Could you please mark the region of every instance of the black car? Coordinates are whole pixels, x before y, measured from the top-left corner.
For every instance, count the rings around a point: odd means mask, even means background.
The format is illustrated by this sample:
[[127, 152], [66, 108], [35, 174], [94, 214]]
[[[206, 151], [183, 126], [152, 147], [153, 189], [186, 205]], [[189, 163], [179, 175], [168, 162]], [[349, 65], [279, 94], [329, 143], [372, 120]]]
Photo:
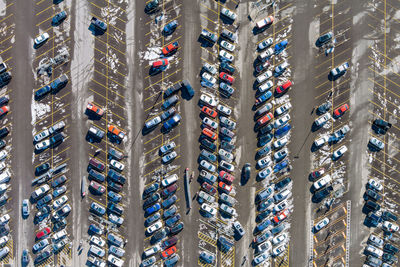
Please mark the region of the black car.
[[327, 112], [331, 109], [332, 105], [333, 104], [329, 101], [327, 102], [326, 102], [320, 105], [317, 109], [317, 114], [320, 115], [321, 115]]
[[388, 122], [381, 119], [375, 119], [373, 123], [372, 128], [377, 134], [384, 134], [391, 128], [392, 124]]
[[6, 146], [6, 142], [4, 140], [0, 140], [0, 149], [2, 149]]
[[52, 187], [54, 188], [64, 183], [67, 179], [68, 178], [64, 175], [63, 175], [59, 177], [52, 182]]
[[267, 209], [266, 211], [258, 213], [258, 215], [256, 217], [256, 222], [258, 223], [262, 221], [266, 218], [271, 214], [271, 210]]
[[57, 133], [57, 134], [50, 138], [50, 146], [53, 147], [57, 146], [59, 144], [64, 141], [64, 137], [63, 133]]
[[63, 74], [51, 83], [50, 85], [52, 92], [52, 93], [56, 93], [60, 90], [65, 87], [68, 82], [68, 77], [64, 74]]
[[243, 178], [247, 181], [250, 179], [251, 171], [251, 164], [249, 163], [245, 163], [242, 169], [242, 174]]
[[328, 186], [323, 189], [315, 193], [312, 198], [312, 202], [317, 203], [321, 201], [330, 194], [330, 193], [333, 189], [333, 187], [332, 186]]
[[322, 46], [326, 43], [330, 42], [333, 36], [333, 33], [331, 32], [329, 32], [321, 36], [317, 39], [315, 44], [317, 47], [321, 47]]
[[166, 98], [167, 98], [173, 94], [179, 91], [182, 87], [180, 83], [178, 83], [180, 82], [176, 83], [170, 87], [166, 90], [164, 92], [163, 97]]
[[65, 218], [63, 219], [58, 221], [53, 224], [53, 232], [56, 232], [66, 227], [67, 223], [67, 222]]
[[8, 135], [9, 131], [9, 128], [7, 127], [3, 127], [5, 128], [1, 128], [0, 131], [0, 138], [3, 138]]
[[283, 179], [282, 180], [275, 184], [275, 191], [280, 191], [285, 188], [285, 187], [291, 183], [292, 179], [289, 177], [287, 177]]
[[369, 189], [365, 192], [364, 196], [364, 200], [367, 201], [369, 199], [371, 199], [375, 201], [379, 201], [382, 197], [376, 192], [373, 190]]
[[49, 163], [44, 163], [35, 168], [35, 175], [38, 176], [48, 171], [50, 168], [51, 167]]
[[365, 207], [369, 210], [372, 211], [376, 211], [380, 210], [380, 205], [373, 201], [369, 200], [365, 203]]
[[235, 68], [233, 66], [226, 62], [222, 62], [220, 65], [220, 70], [223, 71], [228, 72], [226, 73], [233, 74], [235, 72]]
[[48, 250], [45, 251], [41, 253], [35, 258], [34, 263], [37, 264], [41, 263], [42, 262], [46, 259], [50, 257], [53, 254]]
[[113, 181], [118, 183], [122, 185], [125, 183], [126, 179], [126, 178], [119, 173], [115, 171], [110, 169], [108, 172], [107, 176]]
[[397, 262], [398, 260], [398, 258], [394, 255], [388, 253], [384, 253], [382, 257], [383, 262], [385, 262], [389, 264], [393, 264]]
[[144, 188], [143, 193], [143, 199], [144, 199], [150, 195], [151, 194], [158, 190], [159, 186], [159, 183], [154, 183]]
[[51, 21], [52, 26], [57, 26], [61, 24], [66, 18], [67, 17], [67, 13], [64, 11], [61, 12], [57, 14], [52, 18], [52, 23]]
[[211, 150], [209, 151], [214, 152], [216, 150], [217, 146], [212, 142], [205, 138], [204, 137], [201, 141], [201, 145], [208, 150]]
[[261, 136], [265, 134], [271, 133], [271, 132], [274, 128], [272, 123], [270, 124], [269, 124], [263, 127], [258, 130], [258, 135]]
[[383, 248], [383, 251], [388, 253], [395, 254], [399, 252], [399, 248], [398, 248], [395, 246], [389, 243], [386, 243]]
[[9, 100], [9, 96], [7, 95], [0, 97], [0, 107], [4, 106], [4, 105], [8, 104]]
[[96, 30], [101, 30], [99, 31], [105, 32], [107, 29], [107, 24], [101, 20], [95, 17], [92, 17], [91, 22], [91, 26], [92, 24], [94, 28], [95, 27]]
[[179, 223], [173, 227], [172, 228], [168, 228], [168, 231], [169, 235], [175, 235], [179, 233], [179, 232], [183, 230], [184, 226], [184, 224], [185, 223], [181, 222]]
[[3, 87], [9, 83], [12, 77], [10, 72], [5, 72], [0, 74], [0, 87]]
[[117, 204], [112, 203], [108, 203], [107, 209], [112, 212], [118, 215], [118, 216], [122, 216], [123, 212], [124, 212], [124, 208], [121, 206]]
[[123, 186], [117, 183], [111, 181], [110, 180], [107, 184], [109, 188], [110, 188], [115, 191], [120, 192], [122, 191]]
[[154, 193], [156, 194], [153, 194], [148, 198], [144, 201], [143, 205], [143, 209], [145, 209], [150, 206], [156, 202], [160, 199], [160, 195], [158, 193]]
[[153, 235], [150, 240], [150, 243], [153, 244], [154, 244], [163, 239], [167, 236], [167, 232], [164, 228], [158, 231], [154, 234]]
[[397, 216], [392, 213], [388, 211], [384, 211], [382, 214], [382, 216], [381, 216], [383, 220], [387, 221], [392, 220], [390, 221], [396, 222], [398, 218], [397, 217]]
[[52, 200], [53, 198], [51, 193], [50, 193], [46, 195], [37, 202], [36, 207], [39, 209]]

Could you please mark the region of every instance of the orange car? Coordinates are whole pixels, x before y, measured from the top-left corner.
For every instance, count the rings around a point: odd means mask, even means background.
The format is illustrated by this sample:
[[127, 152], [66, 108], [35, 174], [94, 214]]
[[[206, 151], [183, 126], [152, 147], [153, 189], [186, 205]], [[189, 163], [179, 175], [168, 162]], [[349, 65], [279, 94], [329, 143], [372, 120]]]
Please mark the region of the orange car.
[[115, 126], [114, 125], [110, 125], [108, 128], [108, 130], [109, 132], [117, 137], [122, 140], [125, 136], [126, 134]]
[[87, 110], [91, 111], [92, 112], [101, 117], [104, 113], [104, 110], [101, 108], [90, 102], [87, 105]]
[[0, 116], [2, 116], [8, 113], [9, 111], [9, 107], [8, 106], [4, 106], [0, 108]]
[[229, 194], [231, 192], [232, 188], [232, 186], [228, 185], [225, 183], [221, 181], [218, 184], [219, 189], [220, 189]]
[[166, 56], [175, 52], [179, 47], [179, 46], [178, 42], [173, 42], [175, 43], [172, 43], [163, 48], [163, 50], [162, 51], [164, 56]]
[[272, 119], [273, 119], [274, 116], [273, 115], [270, 111], [269, 113], [257, 120], [257, 125], [260, 126], [261, 126], [268, 122]]
[[203, 134], [207, 137], [213, 140], [216, 140], [218, 138], [218, 134], [207, 128], [205, 128], [202, 130], [202, 134]]
[[217, 114], [217, 112], [213, 110], [206, 106], [203, 106], [203, 108], [201, 110], [203, 113], [213, 118], [216, 118]]
[[173, 246], [169, 248], [162, 252], [161, 257], [164, 259], [166, 259], [175, 253], [176, 253], [176, 246]]

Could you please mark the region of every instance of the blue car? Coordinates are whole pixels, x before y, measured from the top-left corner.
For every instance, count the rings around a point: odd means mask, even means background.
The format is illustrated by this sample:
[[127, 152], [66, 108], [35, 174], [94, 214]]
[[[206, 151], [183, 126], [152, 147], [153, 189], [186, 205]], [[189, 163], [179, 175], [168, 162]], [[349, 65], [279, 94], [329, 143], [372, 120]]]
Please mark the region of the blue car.
[[55, 15], [52, 19], [52, 26], [57, 26], [61, 24], [66, 18], [67, 17], [67, 13], [64, 11], [61, 12]]
[[270, 207], [273, 202], [274, 202], [272, 197], [267, 200], [261, 203], [257, 206], [257, 211], [261, 212], [265, 211], [268, 207]]
[[282, 137], [288, 133], [291, 128], [291, 126], [292, 125], [289, 124], [285, 125], [286, 126], [280, 128], [275, 131], [275, 138], [279, 138]]
[[168, 209], [164, 211], [163, 215], [163, 219], [166, 219], [174, 215], [177, 211], [177, 207], [174, 205], [172, 206]]
[[279, 163], [274, 166], [274, 173], [276, 173], [282, 170], [288, 166], [288, 161], [286, 160], [284, 161]]
[[256, 222], [260, 222], [269, 216], [270, 213], [271, 215], [271, 210], [266, 210], [266, 211], [259, 213], [256, 217]]
[[169, 35], [173, 33], [177, 27], [178, 25], [177, 20], [175, 20], [170, 22], [166, 25], [165, 26], [163, 30], [163, 32], [165, 35]]
[[175, 195], [173, 195], [162, 202], [162, 206], [164, 209], [169, 207], [176, 202], [177, 198], [177, 196]]
[[213, 152], [215, 152], [215, 151], [217, 147], [214, 143], [205, 138], [204, 137], [201, 141], [201, 145], [205, 148]]
[[52, 196], [50, 193], [46, 195], [41, 199], [37, 202], [37, 208], [39, 209], [52, 200]]
[[143, 192], [143, 199], [150, 195], [151, 194], [158, 190], [159, 186], [159, 183], [154, 183], [150, 185], [145, 188]]
[[146, 209], [145, 212], [148, 215], [150, 215], [156, 212], [161, 209], [161, 205], [158, 203], [157, 203], [152, 206]]
[[273, 136], [272, 134], [269, 134], [262, 136], [258, 139], [258, 144], [257, 142], [258, 147], [260, 147], [264, 146], [270, 142], [272, 140]]
[[122, 200], [122, 196], [119, 194], [113, 191], [109, 190], [108, 192], [108, 196], [109, 200], [110, 200], [117, 203], [121, 201]]
[[255, 232], [261, 232], [266, 229], [270, 224], [271, 226], [271, 221], [268, 219], [264, 221], [259, 224], [257, 224], [255, 228]]
[[174, 216], [166, 220], [165, 223], [168, 227], [171, 227], [181, 219], [181, 217], [179, 213]]
[[269, 89], [268, 91], [264, 93], [258, 97], [256, 98], [255, 105], [257, 106], [263, 103], [269, 99], [271, 98], [272, 94], [272, 93]]
[[99, 234], [97, 235], [101, 235], [103, 234], [103, 230], [101, 228], [94, 224], [91, 224], [89, 227], [89, 232], [92, 233]]
[[182, 118], [179, 114], [174, 115], [172, 118], [171, 117], [168, 121], [164, 122], [163, 127], [165, 131], [169, 131], [174, 127], [179, 124]]
[[149, 217], [145, 220], [145, 226], [147, 227], [151, 225], [153, 223], [161, 218], [160, 212], [159, 214], [158, 212]]
[[264, 146], [256, 152], [257, 159], [258, 158], [260, 158], [269, 153], [270, 150], [271, 152], [271, 147], [270, 145], [266, 145]]
[[288, 43], [288, 40], [284, 40], [279, 43], [275, 45], [275, 54], [277, 55], [283, 51], [286, 47]]
[[34, 95], [35, 100], [37, 101], [41, 99], [51, 91], [51, 87], [47, 85], [46, 85], [35, 92]]

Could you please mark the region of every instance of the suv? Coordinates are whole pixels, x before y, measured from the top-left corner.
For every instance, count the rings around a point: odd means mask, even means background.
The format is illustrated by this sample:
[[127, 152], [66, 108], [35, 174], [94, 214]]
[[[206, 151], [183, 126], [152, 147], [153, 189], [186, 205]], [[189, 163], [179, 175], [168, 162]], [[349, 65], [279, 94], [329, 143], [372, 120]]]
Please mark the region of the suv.
[[63, 74], [51, 83], [50, 86], [53, 94], [57, 93], [60, 90], [65, 87], [68, 82], [68, 77], [64, 74]]
[[235, 231], [242, 237], [245, 233], [245, 231], [239, 221], [235, 221], [232, 225]]

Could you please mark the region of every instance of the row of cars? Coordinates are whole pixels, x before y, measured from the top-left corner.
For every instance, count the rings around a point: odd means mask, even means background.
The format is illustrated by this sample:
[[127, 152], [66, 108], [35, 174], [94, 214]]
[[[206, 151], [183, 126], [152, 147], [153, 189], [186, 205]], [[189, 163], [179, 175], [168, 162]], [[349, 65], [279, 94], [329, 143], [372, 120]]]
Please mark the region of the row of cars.
[[[178, 235], [184, 228], [184, 224], [181, 220], [181, 216], [179, 212], [178, 199], [177, 193], [179, 178], [177, 174], [168, 175], [162, 167], [161, 171], [156, 171], [151, 184], [147, 185], [144, 189], [142, 195], [145, 220], [144, 222], [146, 239], [149, 239], [151, 246], [145, 249], [142, 255], [141, 267], [154, 266], [161, 257], [162, 263], [159, 265], [166, 266], [174, 266], [179, 262], [180, 258], [178, 254]], [[180, 99], [177, 93], [181, 92], [181, 98], [189, 99], [193, 97], [194, 91], [188, 80], [184, 80], [181, 82], [177, 82], [163, 91], [163, 102], [161, 106], [163, 112], [146, 122], [144, 126], [145, 131], [153, 130], [156, 126], [162, 123], [161, 133], [165, 134], [169, 132], [180, 123], [182, 118], [178, 111], [178, 106]], [[169, 57], [173, 56], [179, 49], [179, 43], [175, 41], [163, 47], [160, 59], [152, 63], [151, 69], [153, 69], [152, 76], [167, 69]], [[176, 150], [177, 146], [174, 141], [169, 141], [161, 146], [158, 151], [161, 158], [161, 163], [165, 165], [169, 169], [169, 164], [177, 158], [178, 154]], [[164, 37], [171, 36], [179, 24], [174, 20], [164, 25], [162, 32]], [[154, 0], [147, 3], [145, 10], [148, 14], [157, 11], [159, 6], [159, 0]]]
[[[89, 160], [88, 168], [89, 190], [92, 195], [102, 196], [105, 192], [107, 195], [108, 203], [104, 206], [99, 202], [92, 202], [89, 209], [91, 213], [100, 223], [93, 223], [89, 226], [90, 242], [88, 262], [95, 266], [104, 267], [106, 264], [103, 258], [107, 256], [107, 261], [110, 265], [119, 267], [123, 266], [124, 262], [123, 258], [125, 254], [124, 246], [124, 242], [112, 242], [113, 239], [121, 240], [122, 238], [109, 231], [107, 241], [102, 238], [105, 231], [104, 227], [101, 223], [103, 218], [107, 218], [109, 223], [114, 226], [119, 227], [124, 223], [123, 213], [124, 209], [120, 202], [122, 201], [122, 192], [126, 179], [122, 173], [126, 165], [122, 162], [125, 158], [124, 153], [112, 145], [109, 145], [106, 155], [107, 155], [108, 166], [97, 158], [93, 157]], [[116, 125], [110, 124], [107, 129], [107, 141], [114, 145], [119, 144], [125, 139], [126, 133], [118, 128]], [[100, 120], [104, 113], [104, 109], [91, 102], [88, 102], [85, 113], [90, 120]], [[100, 143], [106, 135], [105, 131], [93, 125], [89, 127], [86, 139], [90, 142], [96, 142]], [[108, 244], [108, 251], [105, 250]]]
[[[255, 236], [252, 243], [254, 251], [252, 264], [256, 266], [265, 262], [271, 257], [276, 257], [286, 251], [289, 240], [288, 230], [289, 224], [285, 222], [291, 213], [291, 194], [292, 181], [291, 177], [285, 177], [274, 184], [270, 181], [279, 178], [280, 174], [290, 171], [288, 156], [289, 152], [287, 148], [291, 126], [289, 123], [291, 119], [289, 112], [292, 107], [288, 97], [282, 98], [293, 84], [288, 78], [290, 74], [289, 63], [285, 60], [277, 66], [273, 65], [274, 57], [279, 55], [279, 59], [285, 58], [284, 52], [289, 40], [284, 40], [272, 46], [275, 41], [272, 37], [268, 37], [259, 43], [257, 47], [258, 55], [254, 63], [254, 75], [256, 79], [254, 86], [256, 99], [254, 105], [255, 113], [254, 117], [255, 123], [254, 129], [257, 133], [257, 143], [258, 149], [255, 156], [257, 160], [256, 167], [258, 171], [256, 179], [262, 185], [262, 189], [256, 194], [255, 201], [257, 214], [256, 219], [257, 224], [253, 232]], [[274, 16], [268, 16], [256, 23], [256, 31], [263, 31], [274, 22]], [[274, 86], [273, 80], [279, 81], [280, 85]]]
[[[233, 109], [221, 103], [226, 99], [230, 99], [235, 92], [234, 84], [235, 80], [233, 74], [237, 71], [234, 65], [236, 45], [239, 36], [224, 27], [219, 37], [204, 28], [199, 37], [211, 47], [218, 43], [218, 50], [219, 66], [217, 67], [210, 63], [204, 63], [200, 72], [202, 88], [206, 91], [200, 97], [202, 128], [200, 140], [200, 154], [198, 160], [200, 166], [199, 181], [201, 186], [197, 196], [200, 207], [200, 214], [214, 222], [218, 211], [223, 219], [233, 219], [229, 230], [224, 233], [233, 232], [237, 241], [244, 235], [245, 231], [239, 221], [235, 220], [237, 213], [234, 207], [237, 202], [234, 197], [235, 163], [235, 137], [236, 123], [232, 117]], [[237, 14], [223, 6], [220, 12], [221, 21], [231, 25], [237, 18]], [[218, 243], [220, 249], [226, 253], [234, 244], [233, 240], [219, 233]], [[216, 255], [206, 250], [201, 250], [199, 256], [200, 261], [207, 264], [216, 264]], [[250, 177], [250, 165], [245, 170]]]

